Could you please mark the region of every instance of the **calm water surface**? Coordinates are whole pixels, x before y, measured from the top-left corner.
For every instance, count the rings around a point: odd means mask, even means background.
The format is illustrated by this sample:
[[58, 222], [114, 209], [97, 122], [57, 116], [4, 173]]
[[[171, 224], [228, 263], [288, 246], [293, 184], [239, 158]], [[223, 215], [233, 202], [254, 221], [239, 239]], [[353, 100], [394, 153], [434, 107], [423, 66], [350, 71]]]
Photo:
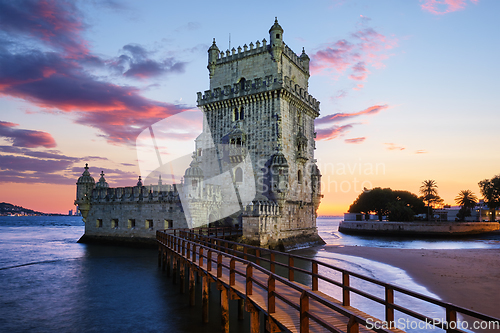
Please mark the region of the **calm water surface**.
[[[179, 285], [173, 285], [171, 280], [157, 268], [157, 250], [80, 244], [75, 243], [83, 233], [84, 225], [80, 217], [0, 217], [0, 311], [0, 332], [220, 332], [219, 296], [216, 288], [211, 288], [210, 324], [203, 324], [201, 320], [201, 307], [199, 298], [195, 309], [189, 307], [187, 295], [179, 294]], [[449, 241], [431, 240], [385, 239], [342, 235], [336, 231], [339, 219], [318, 219], [320, 235], [330, 244], [406, 248], [483, 248], [500, 247], [500, 237], [493, 236]], [[319, 248], [301, 251], [297, 254], [317, 258], [323, 261], [431, 295], [424, 287], [416, 284], [400, 269], [360, 258], [327, 253]], [[248, 320], [241, 322], [236, 320], [236, 301], [231, 301], [231, 327], [234, 332], [248, 331]], [[375, 311], [374, 315], [383, 310], [361, 300], [352, 299], [356, 306]], [[320, 285], [320, 289], [338, 298], [338, 291], [326, 285]], [[422, 309], [431, 315], [440, 315], [439, 310], [431, 308]]]

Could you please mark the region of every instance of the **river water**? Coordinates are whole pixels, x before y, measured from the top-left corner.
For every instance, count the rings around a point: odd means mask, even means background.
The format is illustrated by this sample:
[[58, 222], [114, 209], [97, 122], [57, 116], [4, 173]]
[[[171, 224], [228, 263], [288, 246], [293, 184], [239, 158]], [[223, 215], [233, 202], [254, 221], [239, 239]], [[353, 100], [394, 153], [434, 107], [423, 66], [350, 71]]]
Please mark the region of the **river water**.
[[[0, 217], [0, 332], [207, 332], [220, 332], [220, 314], [217, 289], [211, 288], [210, 324], [203, 324], [201, 320], [201, 307], [199, 300], [195, 310], [189, 306], [187, 295], [180, 294], [179, 289], [157, 266], [157, 251], [152, 249], [140, 249], [75, 243], [85, 230], [81, 217], [45, 216], [41, 217]], [[393, 239], [385, 239], [342, 235], [337, 232], [338, 219], [318, 219], [320, 235], [330, 244], [406, 248], [483, 248], [500, 247], [500, 237], [487, 237], [453, 241]], [[432, 295], [422, 286], [417, 285], [400, 269], [359, 258], [326, 253], [319, 249], [298, 251], [298, 254], [315, 257], [326, 262], [360, 272], [388, 282], [399, 284], [413, 290]], [[248, 332], [248, 320], [236, 321], [236, 301], [230, 301], [230, 326], [234, 332]], [[335, 296], [336, 291], [320, 285], [321, 289]], [[360, 302], [360, 307], [369, 306]]]

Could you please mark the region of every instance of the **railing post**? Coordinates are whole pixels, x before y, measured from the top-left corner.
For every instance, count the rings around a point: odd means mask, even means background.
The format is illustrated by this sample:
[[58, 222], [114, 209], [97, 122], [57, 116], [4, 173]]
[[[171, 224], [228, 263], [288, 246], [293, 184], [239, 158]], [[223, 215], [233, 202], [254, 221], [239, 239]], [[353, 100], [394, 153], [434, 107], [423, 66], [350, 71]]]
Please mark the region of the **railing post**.
[[[394, 322], [394, 309], [391, 305], [395, 304], [394, 303], [394, 290], [386, 285], [385, 290], [386, 305], [385, 307], [386, 317], [386, 321], [391, 324]], [[389, 326], [392, 327], [392, 326], [393, 325]]]
[[260, 265], [260, 250], [258, 249], [256, 249], [256, 257], [255, 261], [257, 265]]
[[186, 245], [186, 256], [189, 260], [191, 254], [190, 249], [190, 244], [189, 241]]
[[199, 264], [198, 264], [201, 269], [203, 266], [203, 247], [200, 246], [199, 249]]
[[347, 333], [358, 333], [359, 331], [359, 324], [354, 316], [351, 316], [348, 322], [347, 327]]
[[193, 263], [196, 263], [196, 244], [193, 244], [192, 255], [192, 259]]
[[212, 267], [212, 259], [211, 261], [212, 255], [212, 250], [208, 250], [207, 255], [207, 271], [210, 272]]
[[290, 255], [289, 254], [288, 261], [288, 277], [289, 281], [293, 282], [294, 280], [294, 258]]
[[300, 333], [308, 333], [309, 331], [309, 319], [308, 315], [309, 307], [309, 298], [306, 292], [304, 291], [303, 291], [300, 297]]
[[247, 266], [246, 271], [246, 295], [252, 295], [252, 285], [253, 273], [253, 269], [252, 264], [249, 263]]
[[244, 254], [243, 258], [246, 260], [248, 260], [247, 254], [247, 250], [248, 251], [246, 246], [243, 246], [243, 250]]
[[348, 289], [346, 288], [350, 286], [349, 281], [349, 274], [346, 272], [342, 272], [342, 276], [343, 292], [343, 306], [350, 306], [350, 293]]
[[233, 286], [235, 283], [235, 259], [233, 258], [231, 258], [230, 265], [230, 276], [229, 283], [230, 281], [230, 286]]
[[274, 265], [275, 260], [275, 256], [274, 252], [271, 252], [270, 255], [270, 271], [273, 273], [275, 273], [275, 263]]
[[457, 314], [455, 310], [448, 306], [446, 309], [446, 331], [447, 333], [456, 332], [457, 324]]
[[275, 280], [273, 275], [270, 275], [268, 279], [268, 314], [275, 313]]
[[222, 254], [220, 253], [218, 253], [217, 262], [217, 276], [218, 278], [222, 277]]
[[318, 291], [318, 266], [317, 262], [313, 262], [312, 265], [312, 291]]

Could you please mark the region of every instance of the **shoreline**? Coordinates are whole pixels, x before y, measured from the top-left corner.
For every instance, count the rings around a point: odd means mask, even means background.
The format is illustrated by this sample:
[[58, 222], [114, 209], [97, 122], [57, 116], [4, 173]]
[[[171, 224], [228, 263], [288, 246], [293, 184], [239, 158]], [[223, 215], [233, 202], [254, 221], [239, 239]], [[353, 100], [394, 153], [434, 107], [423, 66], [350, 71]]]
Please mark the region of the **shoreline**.
[[322, 247], [328, 252], [355, 256], [387, 264], [404, 270], [417, 283], [425, 287], [431, 292], [437, 295], [444, 301], [491, 316], [500, 318], [500, 308], [498, 304], [500, 297], [500, 249], [404, 249], [327, 245]]

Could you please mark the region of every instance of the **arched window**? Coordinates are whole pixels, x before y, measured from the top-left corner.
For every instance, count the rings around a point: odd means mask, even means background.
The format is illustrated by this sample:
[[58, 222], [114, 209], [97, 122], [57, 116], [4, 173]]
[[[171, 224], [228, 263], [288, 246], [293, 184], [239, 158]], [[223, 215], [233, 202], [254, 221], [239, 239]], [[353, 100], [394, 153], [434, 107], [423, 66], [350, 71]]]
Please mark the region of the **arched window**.
[[244, 110], [243, 105], [241, 108], [240, 106], [239, 119], [242, 120], [244, 119]]
[[243, 182], [243, 172], [241, 168], [239, 166], [237, 169], [236, 167], [235, 174], [235, 182]]
[[240, 91], [244, 91], [245, 89], [245, 84], [246, 80], [245, 78], [241, 78], [239, 84], [240, 82]]
[[298, 172], [298, 183], [301, 184], [302, 184], [302, 172], [300, 169]]
[[239, 119], [239, 112], [237, 108], [235, 108], [233, 114], [234, 121], [240, 120]]

